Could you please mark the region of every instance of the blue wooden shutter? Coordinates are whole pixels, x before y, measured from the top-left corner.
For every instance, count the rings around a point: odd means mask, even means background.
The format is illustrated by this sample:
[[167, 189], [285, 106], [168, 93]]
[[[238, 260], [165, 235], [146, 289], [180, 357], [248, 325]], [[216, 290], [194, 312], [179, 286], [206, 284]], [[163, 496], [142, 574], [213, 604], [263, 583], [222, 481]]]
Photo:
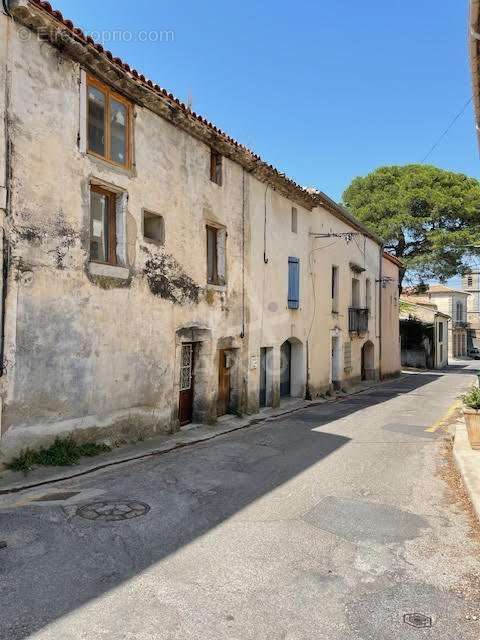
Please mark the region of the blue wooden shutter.
[[288, 257], [288, 308], [293, 309], [299, 309], [299, 259], [295, 257]]

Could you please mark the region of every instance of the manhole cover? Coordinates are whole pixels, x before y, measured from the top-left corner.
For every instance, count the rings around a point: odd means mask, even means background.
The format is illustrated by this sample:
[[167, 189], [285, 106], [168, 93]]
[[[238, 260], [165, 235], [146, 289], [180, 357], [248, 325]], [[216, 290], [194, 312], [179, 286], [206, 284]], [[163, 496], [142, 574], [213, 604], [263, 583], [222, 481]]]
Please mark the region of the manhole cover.
[[404, 621], [405, 623], [417, 628], [428, 628], [432, 626], [432, 619], [424, 614], [416, 613], [410, 614], [404, 614]]
[[88, 520], [103, 521], [114, 521], [127, 520], [146, 515], [150, 509], [149, 505], [139, 501], [131, 500], [132, 501], [107, 501], [97, 502], [85, 505], [77, 509], [77, 515]]

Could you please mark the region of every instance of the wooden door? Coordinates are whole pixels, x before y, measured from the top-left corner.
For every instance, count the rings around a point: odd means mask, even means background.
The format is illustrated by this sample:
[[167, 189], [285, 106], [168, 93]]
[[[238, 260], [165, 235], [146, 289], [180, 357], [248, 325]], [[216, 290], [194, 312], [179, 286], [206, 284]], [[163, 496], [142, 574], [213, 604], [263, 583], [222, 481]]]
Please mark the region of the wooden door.
[[266, 364], [267, 356], [267, 352], [266, 348], [261, 348], [260, 355], [260, 380], [259, 401], [260, 407], [266, 407], [266, 370], [267, 362]]
[[217, 409], [217, 415], [220, 416], [224, 415], [228, 412], [230, 399], [230, 371], [228, 359], [228, 352], [225, 350], [219, 350], [219, 377], [218, 386]]
[[282, 397], [290, 396], [291, 392], [291, 345], [289, 341], [282, 343], [281, 350], [280, 394], [281, 398]]
[[179, 420], [181, 426], [192, 422], [193, 409], [194, 387], [194, 343], [187, 343], [182, 345], [180, 375], [179, 410]]

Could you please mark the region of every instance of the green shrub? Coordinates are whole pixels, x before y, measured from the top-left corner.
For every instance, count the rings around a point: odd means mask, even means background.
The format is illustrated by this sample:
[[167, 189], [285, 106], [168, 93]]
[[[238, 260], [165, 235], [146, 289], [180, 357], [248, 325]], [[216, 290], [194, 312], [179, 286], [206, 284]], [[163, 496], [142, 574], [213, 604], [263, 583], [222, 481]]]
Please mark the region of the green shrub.
[[466, 407], [477, 410], [480, 410], [480, 388], [476, 386], [472, 386], [467, 392], [467, 393], [461, 396], [462, 401]]
[[87, 443], [78, 445], [72, 437], [67, 437], [63, 438], [57, 437], [52, 445], [47, 448], [43, 447], [36, 451], [31, 449], [26, 449], [18, 456], [5, 465], [8, 469], [16, 471], [23, 471], [26, 475], [35, 465], [52, 466], [66, 466], [76, 464], [82, 456], [86, 456], [90, 457], [112, 450], [109, 446], [105, 444]]

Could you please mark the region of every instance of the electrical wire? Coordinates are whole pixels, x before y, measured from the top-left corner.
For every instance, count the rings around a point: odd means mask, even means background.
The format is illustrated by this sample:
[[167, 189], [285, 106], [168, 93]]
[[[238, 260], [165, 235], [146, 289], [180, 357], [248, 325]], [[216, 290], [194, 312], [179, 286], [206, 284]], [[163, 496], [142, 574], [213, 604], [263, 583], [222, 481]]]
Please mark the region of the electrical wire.
[[462, 108], [453, 119], [445, 130], [440, 136], [420, 162], [422, 165], [426, 160], [438, 146], [441, 142], [446, 136], [452, 128], [456, 122], [463, 114], [472, 101], [473, 98], [472, 95]]

